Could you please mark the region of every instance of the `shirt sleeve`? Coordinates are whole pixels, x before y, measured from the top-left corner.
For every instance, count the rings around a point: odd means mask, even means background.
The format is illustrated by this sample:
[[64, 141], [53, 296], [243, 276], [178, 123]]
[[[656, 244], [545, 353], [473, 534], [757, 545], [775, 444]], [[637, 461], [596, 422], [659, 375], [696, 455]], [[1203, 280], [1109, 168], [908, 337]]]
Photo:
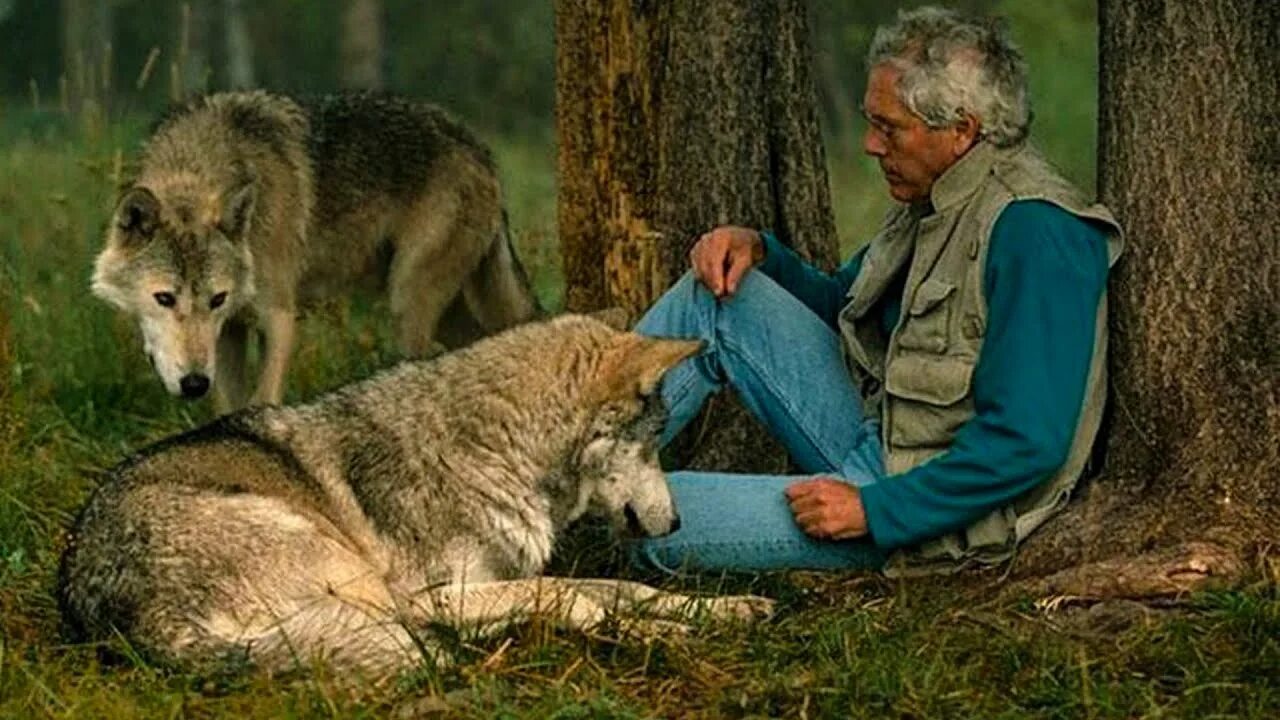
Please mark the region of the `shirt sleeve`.
[[767, 275], [808, 307], [831, 327], [836, 328], [839, 313], [846, 301], [846, 295], [861, 266], [865, 248], [856, 253], [833, 274], [823, 272], [806, 261], [776, 238], [772, 232], [762, 231], [761, 236], [765, 244], [765, 260], [755, 269]]
[[972, 380], [975, 415], [959, 429], [949, 450], [921, 466], [861, 488], [869, 531], [877, 546], [887, 550], [910, 545], [965, 527], [1045, 480], [1066, 461], [1082, 406], [1092, 354], [1098, 302], [1105, 287], [1108, 266], [1105, 236], [1098, 228], [1045, 201], [1017, 201], [1002, 211], [993, 230], [983, 282], [988, 304], [988, 327]]

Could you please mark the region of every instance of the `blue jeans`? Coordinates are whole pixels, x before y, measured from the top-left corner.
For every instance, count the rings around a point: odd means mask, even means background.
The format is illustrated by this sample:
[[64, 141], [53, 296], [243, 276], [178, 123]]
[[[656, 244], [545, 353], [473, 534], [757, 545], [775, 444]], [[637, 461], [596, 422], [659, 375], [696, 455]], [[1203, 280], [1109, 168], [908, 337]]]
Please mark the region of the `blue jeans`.
[[630, 556], [641, 567], [672, 572], [682, 569], [763, 571], [793, 568], [818, 569], [880, 568], [885, 558], [869, 540], [825, 541], [806, 536], [795, 523], [782, 490], [790, 484], [815, 475], [837, 476], [854, 485], [865, 485], [884, 476], [877, 421], [864, 418], [860, 396], [843, 361], [840, 336], [797, 299], [761, 272], [751, 271], [744, 278], [734, 296], [720, 302], [688, 273], [663, 296], [638, 323], [636, 331], [646, 335], [704, 339], [707, 348], [666, 373], [661, 390], [670, 415], [661, 440], [666, 444], [696, 415], [707, 396], [731, 384], [747, 407], [785, 447], [806, 476], [756, 475], [684, 471], [669, 473], [669, 482], [681, 520], [681, 529], [667, 536], [636, 541]]

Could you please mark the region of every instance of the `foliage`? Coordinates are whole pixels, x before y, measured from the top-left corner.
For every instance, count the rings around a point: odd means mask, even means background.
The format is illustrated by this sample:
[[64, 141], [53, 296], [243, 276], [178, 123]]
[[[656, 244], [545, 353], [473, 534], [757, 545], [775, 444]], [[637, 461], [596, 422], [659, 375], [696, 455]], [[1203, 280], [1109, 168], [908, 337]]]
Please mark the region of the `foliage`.
[[[457, 0], [448, 3], [384, 0], [386, 27], [384, 59], [390, 89], [446, 104], [468, 121], [502, 131], [548, 129], [552, 121], [554, 58], [553, 3], [541, 0]], [[1092, 178], [1092, 154], [1077, 149], [1092, 140], [1095, 71], [1093, 22], [1096, 0], [1029, 3], [1006, 0], [965, 0], [946, 4], [1005, 16], [1036, 72], [1034, 92], [1042, 136], [1063, 138], [1062, 153], [1050, 147], [1050, 155], [1063, 161], [1070, 177], [1088, 184]], [[184, 5], [206, 7], [206, 21], [188, 29], [190, 43], [204, 46], [209, 66], [207, 89], [227, 87], [225, 21], [212, 0], [97, 0], [112, 9], [112, 54], [109, 67], [98, 69], [111, 75], [117, 102], [130, 109], [153, 110], [168, 99], [167, 68], [180, 52]], [[261, 0], [244, 4], [258, 78], [262, 86], [286, 91], [319, 92], [338, 86], [341, 1]], [[865, 53], [876, 25], [892, 18], [897, 7], [924, 4], [918, 1], [881, 3], [812, 0], [810, 25], [823, 124], [834, 147], [846, 154], [859, 148], [858, 104], [863, 92]], [[62, 62], [58, 5], [46, 0], [12, 0], [9, 15], [0, 14], [0, 96], [29, 103], [33, 82], [46, 106], [57, 106]], [[134, 87], [153, 47], [161, 53], [143, 89]], [[102, 59], [94, 56], [88, 63], [101, 66]]]

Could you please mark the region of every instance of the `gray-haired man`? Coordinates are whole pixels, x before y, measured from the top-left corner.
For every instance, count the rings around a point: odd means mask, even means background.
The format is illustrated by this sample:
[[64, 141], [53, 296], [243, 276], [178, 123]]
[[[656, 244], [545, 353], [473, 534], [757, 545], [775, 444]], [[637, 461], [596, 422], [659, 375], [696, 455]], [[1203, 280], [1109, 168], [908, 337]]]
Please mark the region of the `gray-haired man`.
[[669, 477], [683, 521], [680, 532], [636, 546], [637, 561], [661, 568], [741, 569], [879, 567], [892, 552], [890, 566], [958, 567], [972, 561], [997, 562], [1063, 504], [1081, 473], [1096, 435], [1105, 399], [1106, 275], [1121, 250], [1121, 231], [1111, 214], [1071, 186], [1026, 142], [1030, 119], [1023, 59], [998, 23], [930, 6], [901, 14], [895, 24], [878, 30], [869, 53], [864, 150], [878, 161], [896, 206], [870, 244], [830, 276], [804, 263], [766, 230], [721, 226], [702, 236], [689, 255], [693, 271], [651, 309], [637, 328], [648, 334], [704, 338], [709, 349], [669, 373], [662, 389], [672, 415], [664, 437], [671, 438], [711, 393], [730, 383], [808, 475], [797, 477], [675, 472]]

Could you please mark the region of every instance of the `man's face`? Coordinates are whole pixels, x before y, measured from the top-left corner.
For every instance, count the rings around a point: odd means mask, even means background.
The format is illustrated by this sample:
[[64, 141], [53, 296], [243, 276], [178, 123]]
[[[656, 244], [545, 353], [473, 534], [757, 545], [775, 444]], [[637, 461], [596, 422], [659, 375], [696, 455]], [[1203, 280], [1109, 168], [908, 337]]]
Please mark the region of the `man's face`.
[[896, 86], [902, 71], [883, 63], [871, 69], [862, 108], [869, 124], [863, 139], [864, 152], [878, 160], [893, 198], [901, 202], [910, 203], [926, 199], [935, 180], [959, 158], [972, 143], [977, 129], [972, 127], [932, 129], [910, 111], [899, 98]]

